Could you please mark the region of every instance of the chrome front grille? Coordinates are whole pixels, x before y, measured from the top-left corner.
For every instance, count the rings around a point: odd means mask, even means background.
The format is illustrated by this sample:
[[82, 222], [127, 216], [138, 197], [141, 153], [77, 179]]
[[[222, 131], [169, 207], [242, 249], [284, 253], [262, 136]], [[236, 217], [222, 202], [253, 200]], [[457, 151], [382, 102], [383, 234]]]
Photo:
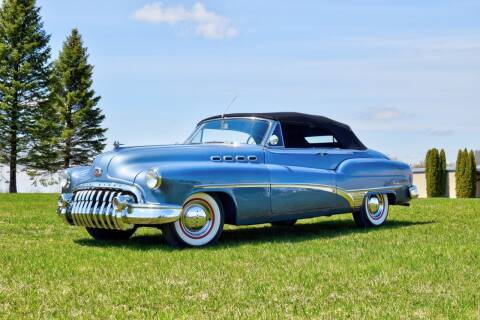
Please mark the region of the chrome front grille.
[[94, 189], [79, 190], [74, 192], [72, 201], [70, 207], [70, 212], [72, 221], [75, 225], [95, 228], [112, 229], [122, 229], [122, 222], [118, 220], [115, 209], [112, 203], [113, 198], [120, 195], [127, 195], [132, 196], [136, 203], [138, 201], [135, 195], [131, 192], [123, 190], [103, 188], [96, 188]]

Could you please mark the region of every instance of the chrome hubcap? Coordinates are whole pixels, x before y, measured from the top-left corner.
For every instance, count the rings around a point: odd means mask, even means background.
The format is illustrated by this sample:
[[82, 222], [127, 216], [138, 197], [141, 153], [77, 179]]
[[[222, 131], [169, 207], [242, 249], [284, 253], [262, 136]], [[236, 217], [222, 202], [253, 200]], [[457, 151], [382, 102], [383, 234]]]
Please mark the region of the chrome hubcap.
[[367, 211], [370, 216], [371, 217], [376, 220], [380, 219], [382, 216], [384, 212], [385, 206], [383, 195], [371, 195], [367, 198], [366, 205]]
[[195, 200], [188, 203], [184, 208], [180, 221], [183, 230], [188, 234], [196, 237], [201, 236], [206, 233], [211, 229], [212, 221], [212, 216], [213, 214], [208, 206], [204, 204], [202, 200]]
[[197, 230], [202, 228], [207, 222], [207, 214], [204, 207], [199, 205], [192, 205], [185, 211], [184, 216], [184, 223], [186, 228], [193, 230]]

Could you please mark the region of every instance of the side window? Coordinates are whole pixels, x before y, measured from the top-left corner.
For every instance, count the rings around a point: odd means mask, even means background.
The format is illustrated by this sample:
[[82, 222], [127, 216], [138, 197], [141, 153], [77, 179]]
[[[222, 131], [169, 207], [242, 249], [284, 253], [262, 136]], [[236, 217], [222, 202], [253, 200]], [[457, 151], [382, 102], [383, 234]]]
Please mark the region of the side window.
[[283, 123], [282, 128], [285, 148], [343, 148], [332, 132], [322, 127], [301, 123]]
[[306, 136], [305, 139], [309, 144], [314, 144], [331, 143], [335, 143], [337, 142], [334, 136], [332, 135], [324, 135], [320, 136]]
[[284, 147], [284, 142], [281, 127], [279, 124], [274, 125], [276, 126], [272, 134], [269, 138], [268, 142], [268, 146], [273, 147]]

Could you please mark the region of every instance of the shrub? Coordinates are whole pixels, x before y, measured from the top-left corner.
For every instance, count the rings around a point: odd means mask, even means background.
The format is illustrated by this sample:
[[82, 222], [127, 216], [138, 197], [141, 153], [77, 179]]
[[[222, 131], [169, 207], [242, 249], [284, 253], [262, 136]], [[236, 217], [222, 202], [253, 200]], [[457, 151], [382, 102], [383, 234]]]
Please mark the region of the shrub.
[[458, 198], [472, 198], [476, 196], [476, 187], [477, 171], [476, 166], [475, 155], [473, 151], [468, 152], [466, 148], [465, 150], [459, 150], [457, 158], [456, 169], [456, 193]]
[[427, 197], [441, 197], [445, 195], [446, 183], [446, 162], [444, 149], [440, 152], [435, 148], [428, 150], [425, 161], [426, 166], [425, 170], [427, 187]]

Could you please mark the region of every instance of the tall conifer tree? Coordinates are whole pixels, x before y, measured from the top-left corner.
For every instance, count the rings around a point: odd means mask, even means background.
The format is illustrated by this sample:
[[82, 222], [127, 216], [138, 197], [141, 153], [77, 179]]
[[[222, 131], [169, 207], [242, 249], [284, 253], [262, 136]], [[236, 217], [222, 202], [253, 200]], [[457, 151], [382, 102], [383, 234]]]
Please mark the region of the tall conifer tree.
[[0, 10], [0, 150], [0, 162], [8, 163], [10, 171], [9, 184], [9, 192], [17, 193], [16, 175], [19, 165], [29, 166], [36, 158], [32, 153], [42, 142], [48, 136], [48, 132], [44, 132], [39, 136], [39, 123], [35, 120], [42, 119], [49, 119], [45, 116], [48, 106], [50, 67], [49, 60], [50, 56], [49, 37], [43, 29], [43, 24], [35, 0], [4, 0]]
[[103, 134], [107, 131], [101, 125], [105, 117], [102, 113], [101, 109], [96, 106], [100, 99], [92, 88], [93, 83], [92, 78], [93, 66], [88, 63], [87, 49], [83, 44], [81, 36], [77, 29], [73, 29], [63, 45], [63, 49], [54, 65], [53, 88], [53, 102], [60, 117], [61, 130], [60, 155], [63, 161], [63, 167], [67, 168], [73, 165], [85, 165], [98, 153], [104, 149], [106, 139]]
[[440, 157], [439, 162], [440, 160], [440, 171], [439, 180], [440, 178], [439, 186], [440, 184], [439, 196], [443, 196], [442, 197], [446, 196], [447, 190], [447, 180], [448, 176], [447, 167], [446, 155], [444, 149], [441, 149], [439, 157]]
[[470, 189], [470, 197], [472, 198], [476, 197], [477, 187], [476, 189], [477, 177], [477, 172], [476, 165], [477, 167], [475, 156], [475, 154], [472, 149], [469, 153], [470, 169], [470, 180], [469, 182], [471, 186]]

